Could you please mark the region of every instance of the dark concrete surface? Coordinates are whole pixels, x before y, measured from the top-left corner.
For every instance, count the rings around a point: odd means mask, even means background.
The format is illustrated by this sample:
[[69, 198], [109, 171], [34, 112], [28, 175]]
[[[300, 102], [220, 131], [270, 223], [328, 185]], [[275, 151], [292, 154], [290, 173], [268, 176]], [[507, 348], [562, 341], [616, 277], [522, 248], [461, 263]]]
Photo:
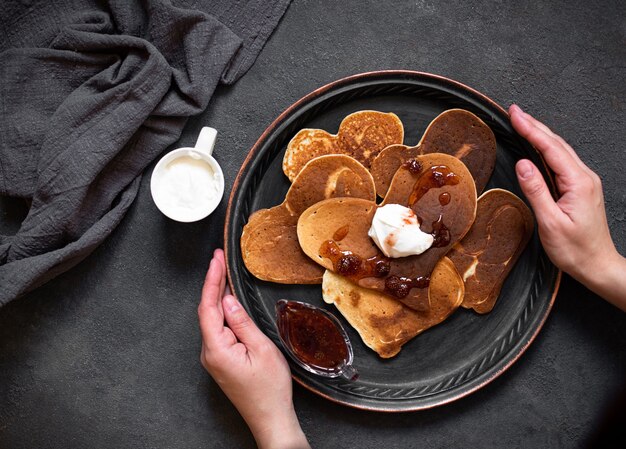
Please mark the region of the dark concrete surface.
[[[210, 125], [220, 130], [215, 154], [226, 174], [227, 194], [216, 213], [202, 222], [184, 225], [166, 220], [153, 205], [149, 192], [149, 176], [144, 177], [139, 197], [118, 229], [93, 255], [69, 272], [0, 311], [0, 448], [244, 448], [255, 444], [242, 419], [200, 365], [196, 309], [202, 281], [212, 250], [222, 244], [223, 223], [229, 189], [249, 149], [268, 124], [295, 100], [323, 84], [354, 73], [382, 69], [412, 69], [445, 75], [475, 88], [504, 106], [516, 101], [566, 138], [577, 150], [584, 161], [603, 178], [609, 222], [617, 249], [626, 254], [626, 164], [624, 160], [626, 77], [626, 3], [620, 0], [596, 2], [580, 1], [511, 2], [503, 1], [317, 1], [295, 0], [250, 72], [233, 87], [221, 88], [205, 113], [189, 122], [178, 146], [192, 145], [201, 126]], [[626, 316], [565, 275], [554, 309], [536, 340], [516, 364], [487, 387], [459, 401], [435, 409], [405, 414], [377, 414], [336, 405], [295, 386], [295, 405], [303, 427], [314, 447], [404, 448], [409, 447], [490, 447], [567, 448], [585, 446], [622, 390], [626, 380]], [[9, 212], [26, 213], [18, 202], [2, 200], [0, 217], [4, 230], [18, 225]]]

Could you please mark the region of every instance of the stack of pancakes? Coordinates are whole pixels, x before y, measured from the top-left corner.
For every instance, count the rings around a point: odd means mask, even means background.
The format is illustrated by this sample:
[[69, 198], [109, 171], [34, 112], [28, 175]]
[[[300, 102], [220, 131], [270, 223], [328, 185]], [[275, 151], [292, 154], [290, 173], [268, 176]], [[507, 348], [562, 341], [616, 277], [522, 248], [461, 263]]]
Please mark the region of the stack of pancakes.
[[[300, 130], [289, 143], [283, 161], [283, 170], [292, 183], [283, 204], [254, 212], [244, 228], [241, 240], [243, 259], [248, 270], [259, 279], [288, 284], [322, 284], [323, 300], [334, 305], [359, 333], [365, 344], [384, 358], [395, 356], [405, 343], [423, 331], [443, 321], [461, 305], [482, 314], [492, 311], [504, 281], [530, 238], [534, 227], [533, 216], [523, 201], [508, 191], [493, 188], [477, 196], [486, 186], [495, 165], [496, 143], [492, 130], [475, 115], [465, 110], [453, 109], [441, 114], [433, 120], [416, 146], [405, 146], [403, 125], [395, 114], [361, 110], [348, 116], [342, 121], [336, 136], [315, 128]], [[445, 238], [438, 245], [417, 256], [386, 259], [367, 234], [376, 208], [386, 204], [400, 204], [412, 208], [419, 218], [422, 231], [435, 234], [444, 228]], [[330, 244], [340, 253], [356, 255], [359, 261], [388, 259], [388, 269], [382, 275], [342, 276], [334, 261], [323, 249]], [[429, 278], [427, 288], [413, 287], [402, 295], [390, 293], [388, 280]], [[455, 182], [432, 181], [443, 172], [451, 174]]]

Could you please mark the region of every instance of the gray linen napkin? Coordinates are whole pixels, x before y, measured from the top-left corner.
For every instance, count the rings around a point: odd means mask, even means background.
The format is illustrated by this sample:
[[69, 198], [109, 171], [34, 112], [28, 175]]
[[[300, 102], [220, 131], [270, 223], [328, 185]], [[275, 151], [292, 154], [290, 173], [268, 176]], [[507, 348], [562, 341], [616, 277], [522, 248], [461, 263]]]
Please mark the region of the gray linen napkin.
[[24, 294], [77, 264], [94, 250], [119, 223], [136, 196], [142, 171], [163, 151], [177, 140], [188, 117], [205, 110], [218, 83], [233, 83], [249, 68], [289, 4], [289, 0], [188, 1], [148, 0], [58, 0], [47, 2], [4, 2], [1, 21], [0, 52], [0, 195], [23, 198], [31, 202], [28, 214], [16, 235], [0, 235], [0, 306]]

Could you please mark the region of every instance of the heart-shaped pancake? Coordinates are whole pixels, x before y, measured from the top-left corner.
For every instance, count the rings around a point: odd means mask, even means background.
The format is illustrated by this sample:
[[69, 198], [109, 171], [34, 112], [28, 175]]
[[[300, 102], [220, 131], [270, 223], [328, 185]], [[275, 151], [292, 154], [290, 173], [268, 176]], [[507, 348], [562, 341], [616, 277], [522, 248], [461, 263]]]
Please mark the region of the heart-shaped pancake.
[[459, 307], [463, 298], [464, 287], [463, 282], [451, 261], [444, 256], [437, 264], [432, 272], [428, 293], [431, 306], [428, 311], [418, 312], [377, 291], [357, 286], [344, 277], [327, 270], [324, 274], [322, 286], [323, 300], [328, 303], [333, 303], [349, 323], [359, 334], [365, 344], [385, 359], [397, 355], [404, 344], [425, 330], [442, 322]]
[[534, 228], [534, 221], [532, 213], [523, 201], [512, 193], [501, 189], [493, 189], [485, 192], [478, 198], [476, 219], [465, 237], [452, 248], [447, 256], [452, 260], [465, 283], [465, 297], [462, 304], [463, 308], [470, 308], [481, 314], [491, 312], [499, 295], [503, 283], [530, 239]]
[[411, 147], [403, 145], [392, 145], [384, 149], [373, 161], [370, 169], [373, 175], [378, 196], [384, 197], [391, 181], [397, 170], [404, 162], [420, 154], [443, 153], [455, 156], [465, 164], [474, 177], [477, 192], [482, 192], [486, 185], [494, 169], [496, 157], [496, 141], [492, 130], [479, 118], [471, 112], [460, 109], [451, 109], [442, 113], [431, 122], [424, 133], [418, 145]]
[[316, 158], [307, 163], [290, 187], [283, 203], [269, 209], [262, 209], [253, 213], [244, 227], [240, 242], [243, 260], [247, 269], [257, 278], [278, 283], [297, 284], [314, 284], [322, 282], [323, 269], [303, 253], [298, 242], [296, 229], [299, 216], [305, 209], [324, 199], [338, 197], [349, 197], [364, 198], [371, 201], [375, 200], [375, 194], [373, 180], [368, 170], [351, 157], [343, 155], [328, 155]]
[[403, 124], [395, 114], [366, 110], [356, 112], [347, 116], [342, 120], [337, 134], [333, 135], [323, 130], [317, 129], [301, 129], [289, 142], [283, 161], [283, 171], [292, 183], [307, 162], [316, 157], [331, 154], [344, 154], [352, 157], [369, 169], [372, 161], [385, 147], [394, 144], [402, 144], [404, 136]]
[[437, 263], [457, 241], [461, 239], [469, 229], [474, 220], [476, 212], [476, 194], [474, 181], [464, 164], [454, 157], [446, 154], [431, 154], [420, 156], [404, 165], [397, 171], [383, 204], [393, 203], [412, 207], [421, 223], [422, 230], [433, 234], [435, 241], [432, 247], [421, 255], [387, 259], [368, 235], [374, 213], [378, 207], [374, 201], [354, 198], [337, 198], [316, 203], [301, 214], [297, 227], [298, 241], [305, 254], [325, 268], [349, 278], [362, 287], [374, 289], [394, 297], [415, 310], [424, 311], [430, 308], [427, 294], [428, 278]]

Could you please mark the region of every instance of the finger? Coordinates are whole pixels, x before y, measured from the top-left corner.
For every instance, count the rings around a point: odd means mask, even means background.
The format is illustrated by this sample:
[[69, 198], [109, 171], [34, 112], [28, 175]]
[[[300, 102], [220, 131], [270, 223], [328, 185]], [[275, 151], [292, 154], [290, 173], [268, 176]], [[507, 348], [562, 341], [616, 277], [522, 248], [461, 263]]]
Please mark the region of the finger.
[[510, 109], [515, 113], [522, 114], [532, 125], [548, 134], [561, 145], [564, 150], [568, 152], [574, 161], [584, 170], [591, 173], [591, 170], [579, 157], [572, 147], [560, 136], [552, 131], [549, 127], [538, 120], [531, 115], [523, 111], [516, 105], [512, 105]]
[[223, 300], [224, 310], [226, 321], [229, 327], [238, 339], [247, 347], [253, 349], [265, 340], [265, 336], [251, 319], [239, 301], [232, 295], [226, 295]]
[[206, 276], [202, 291], [201, 301], [198, 308], [199, 322], [203, 340], [209, 347], [218, 343], [221, 332], [224, 327], [224, 318], [221, 301], [220, 301], [222, 292], [220, 287], [222, 279], [225, 276], [222, 265], [215, 258], [210, 261], [209, 269]]
[[214, 257], [219, 259], [220, 260], [224, 263], [225, 263], [225, 257], [223, 249], [219, 248], [217, 248], [214, 252]]
[[522, 159], [516, 163], [516, 173], [522, 190], [530, 203], [533, 210], [537, 218], [538, 222], [544, 222], [552, 217], [556, 216], [561, 212], [551, 195], [549, 190], [540, 172], [532, 162], [526, 159]]
[[511, 123], [518, 133], [532, 144], [543, 156], [547, 164], [566, 185], [570, 185], [574, 184], [583, 169], [562, 144], [551, 132], [546, 132], [542, 128], [537, 126], [530, 120], [526, 116], [519, 107], [514, 105], [510, 107], [511, 113]]
[[561, 136], [555, 135], [556, 139], [560, 141], [563, 147], [572, 157], [585, 172], [590, 175], [595, 175], [595, 172], [582, 161], [579, 157], [575, 151]]
[[212, 306], [220, 306], [218, 308], [221, 314], [221, 304], [220, 303], [223, 296], [223, 291], [222, 284], [225, 277], [225, 268], [215, 256], [211, 261], [207, 272], [202, 290], [202, 294], [200, 306], [205, 307]]
[[226, 282], [226, 266], [225, 261], [224, 254], [223, 250], [218, 248], [214, 252], [214, 259], [215, 259], [220, 263], [222, 267], [224, 272], [224, 276], [222, 278], [220, 285], [220, 290], [219, 299], [223, 298]]
[[520, 114], [534, 126], [538, 128], [553, 137], [557, 136], [548, 126], [536, 119], [531, 115], [524, 111], [517, 105], [512, 105], [511, 108]]
[[589, 174], [593, 173], [591, 169], [582, 161], [574, 150], [562, 137], [555, 133], [547, 126], [526, 112], [522, 111], [520, 107], [516, 105], [511, 105], [510, 110], [512, 115], [516, 114], [521, 115], [532, 125], [545, 133], [553, 139], [555, 145], [560, 146], [562, 150], [566, 151], [577, 164], [580, 168]]

